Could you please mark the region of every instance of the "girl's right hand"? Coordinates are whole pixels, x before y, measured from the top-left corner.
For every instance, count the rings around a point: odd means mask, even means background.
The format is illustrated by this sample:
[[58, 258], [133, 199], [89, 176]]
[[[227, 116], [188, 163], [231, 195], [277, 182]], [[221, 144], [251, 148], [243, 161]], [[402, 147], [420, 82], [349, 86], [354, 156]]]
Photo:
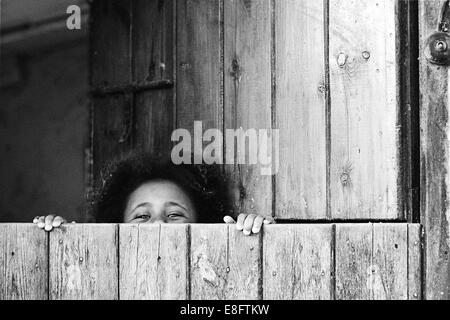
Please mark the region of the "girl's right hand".
[[37, 225], [39, 228], [43, 229], [48, 232], [52, 230], [53, 228], [57, 228], [61, 226], [62, 224], [67, 222], [63, 217], [59, 216], [52, 215], [48, 215], [46, 216], [38, 216], [33, 219], [33, 223]]

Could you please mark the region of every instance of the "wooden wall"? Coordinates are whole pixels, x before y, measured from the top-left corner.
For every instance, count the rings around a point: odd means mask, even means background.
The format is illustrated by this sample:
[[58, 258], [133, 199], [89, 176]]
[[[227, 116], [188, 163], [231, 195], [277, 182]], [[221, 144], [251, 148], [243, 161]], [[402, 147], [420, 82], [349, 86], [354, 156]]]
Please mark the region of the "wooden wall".
[[420, 164], [421, 172], [421, 221], [425, 230], [425, 250], [424, 254], [425, 268], [425, 283], [424, 294], [427, 299], [450, 299], [450, 214], [448, 202], [450, 197], [449, 174], [449, 121], [449, 71], [447, 66], [438, 66], [427, 61], [424, 54], [427, 37], [437, 30], [441, 17], [443, 5], [449, 5], [448, 1], [421, 1], [419, 6], [420, 36], [420, 74], [421, 112], [420, 116], [421, 136]]
[[393, 223], [361, 224], [298, 224], [265, 226], [262, 234], [246, 237], [232, 225], [180, 225], [130, 224], [126, 225], [100, 224], [67, 224], [48, 233], [31, 224], [0, 224], [0, 299], [38, 299], [43, 300], [76, 299], [238, 299], [294, 299], [421, 299], [421, 271], [420, 226], [416, 224]]
[[410, 114], [402, 99], [402, 79], [399, 66], [408, 31], [400, 33], [400, 20], [409, 15], [408, 10], [398, 14], [404, 3], [396, 0], [377, 1], [367, 0], [280, 1], [268, 0], [188, 0], [181, 1], [130, 0], [97, 0], [93, 2], [92, 43], [92, 79], [94, 115], [93, 146], [95, 172], [97, 176], [102, 162], [114, 157], [120, 157], [133, 150], [143, 150], [166, 155], [171, 148], [170, 135], [174, 128], [186, 128], [192, 132], [194, 120], [203, 120], [203, 129], [280, 128], [279, 173], [274, 176], [261, 176], [258, 165], [235, 165], [228, 170], [246, 199], [235, 198], [236, 206], [242, 211], [274, 216], [284, 220], [412, 220], [408, 163], [409, 142], [402, 133]]

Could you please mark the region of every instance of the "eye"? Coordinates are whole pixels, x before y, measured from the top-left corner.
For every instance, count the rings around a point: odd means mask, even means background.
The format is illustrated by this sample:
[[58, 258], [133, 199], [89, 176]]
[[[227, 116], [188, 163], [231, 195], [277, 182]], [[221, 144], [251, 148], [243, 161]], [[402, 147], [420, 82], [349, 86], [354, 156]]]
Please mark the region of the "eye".
[[142, 215], [138, 215], [133, 219], [137, 219], [148, 220], [152, 217], [150, 215], [146, 214], [140, 214]]
[[184, 214], [180, 212], [175, 211], [173, 212], [169, 212], [167, 216], [168, 216], [168, 218], [172, 219], [185, 218], [185, 215]]

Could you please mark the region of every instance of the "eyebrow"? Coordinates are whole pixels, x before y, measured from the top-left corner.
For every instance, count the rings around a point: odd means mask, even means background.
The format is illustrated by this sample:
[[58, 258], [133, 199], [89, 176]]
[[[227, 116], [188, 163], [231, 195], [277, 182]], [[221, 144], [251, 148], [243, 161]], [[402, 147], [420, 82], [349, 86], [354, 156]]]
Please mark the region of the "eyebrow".
[[142, 203], [133, 208], [132, 212], [133, 212], [137, 209], [141, 207], [148, 206], [152, 207], [153, 205], [151, 203], [147, 202], [143, 203]]
[[182, 205], [176, 202], [171, 202], [173, 201], [165, 203], [169, 205], [181, 207], [183, 209], [188, 212], [188, 209]]

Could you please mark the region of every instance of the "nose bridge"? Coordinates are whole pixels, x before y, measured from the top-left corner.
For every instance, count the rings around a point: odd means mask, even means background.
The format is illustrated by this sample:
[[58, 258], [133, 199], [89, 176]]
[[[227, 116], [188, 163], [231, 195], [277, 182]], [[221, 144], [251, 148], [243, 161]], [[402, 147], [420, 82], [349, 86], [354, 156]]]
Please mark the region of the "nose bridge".
[[152, 223], [162, 224], [163, 223], [167, 223], [167, 221], [164, 208], [162, 207], [158, 208], [154, 208], [154, 210], [152, 213], [152, 217], [149, 222]]

